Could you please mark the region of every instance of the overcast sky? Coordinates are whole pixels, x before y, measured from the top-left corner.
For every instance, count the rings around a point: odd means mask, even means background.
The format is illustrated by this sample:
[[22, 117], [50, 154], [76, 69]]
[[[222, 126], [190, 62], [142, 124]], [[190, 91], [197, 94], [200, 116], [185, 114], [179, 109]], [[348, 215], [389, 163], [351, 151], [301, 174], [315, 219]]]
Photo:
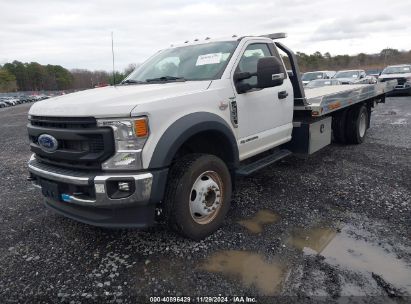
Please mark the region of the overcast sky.
[[111, 34], [113, 30], [117, 70], [121, 70], [130, 63], [141, 63], [154, 52], [175, 43], [179, 43], [197, 38], [230, 36], [234, 34], [241, 35], [256, 35], [277, 32], [287, 32], [289, 36], [283, 42], [296, 51], [312, 53], [318, 50], [323, 53], [328, 51], [333, 55], [340, 54], [375, 53], [386, 47], [411, 50], [411, 0], [345, 0], [341, 1], [323, 0], [234, 0], [217, 1], [183, 0], [164, 1], [112, 0], [0, 0], [0, 64], [10, 61], [17, 60], [25, 62], [36, 61], [42, 64], [58, 64], [70, 69], [75, 68], [84, 68], [96, 70], [111, 70]]

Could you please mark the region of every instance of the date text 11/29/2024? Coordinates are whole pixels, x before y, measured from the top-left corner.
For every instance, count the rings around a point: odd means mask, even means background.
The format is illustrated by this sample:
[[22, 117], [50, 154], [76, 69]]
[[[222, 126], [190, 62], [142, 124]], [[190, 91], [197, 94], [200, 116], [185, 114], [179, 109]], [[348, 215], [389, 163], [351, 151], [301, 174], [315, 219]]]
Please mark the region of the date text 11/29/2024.
[[195, 297], [173, 296], [159, 297], [150, 297], [150, 303], [257, 303], [257, 299], [255, 297], [239, 296], [225, 297], [227, 296], [199, 296]]

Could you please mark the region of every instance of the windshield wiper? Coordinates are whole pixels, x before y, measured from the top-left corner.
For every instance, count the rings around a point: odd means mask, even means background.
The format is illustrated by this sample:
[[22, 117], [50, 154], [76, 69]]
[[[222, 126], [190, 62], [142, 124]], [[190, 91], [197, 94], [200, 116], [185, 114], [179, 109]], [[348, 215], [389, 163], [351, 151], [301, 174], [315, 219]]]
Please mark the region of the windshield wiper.
[[147, 82], [134, 80], [130, 79], [128, 79], [123, 81], [122, 80], [121, 84], [142, 84]]
[[146, 82], [158, 82], [165, 81], [163, 82], [170, 81], [186, 81], [186, 79], [182, 77], [168, 76], [162, 76], [162, 77], [147, 79], [146, 78]]

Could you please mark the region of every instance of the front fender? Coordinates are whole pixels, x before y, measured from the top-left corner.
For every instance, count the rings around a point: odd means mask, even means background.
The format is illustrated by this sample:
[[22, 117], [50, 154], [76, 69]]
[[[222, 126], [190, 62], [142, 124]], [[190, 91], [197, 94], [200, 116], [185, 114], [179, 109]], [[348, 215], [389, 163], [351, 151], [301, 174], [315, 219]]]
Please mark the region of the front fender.
[[229, 142], [232, 155], [233, 164], [229, 165], [236, 166], [239, 161], [239, 154], [236, 139], [230, 127], [222, 118], [215, 114], [206, 112], [197, 112], [181, 117], [171, 125], [169, 127], [160, 138], [155, 148], [149, 165], [149, 169], [163, 168], [169, 166], [178, 150], [190, 137], [201, 132], [208, 131], [217, 131], [224, 135], [228, 142]]

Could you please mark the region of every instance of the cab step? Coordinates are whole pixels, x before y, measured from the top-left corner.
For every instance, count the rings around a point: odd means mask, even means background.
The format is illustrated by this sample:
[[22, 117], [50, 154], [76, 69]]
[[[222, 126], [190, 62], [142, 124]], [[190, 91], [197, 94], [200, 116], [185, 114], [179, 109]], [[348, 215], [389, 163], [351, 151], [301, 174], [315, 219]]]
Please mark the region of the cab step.
[[267, 156], [261, 158], [253, 162], [244, 165], [239, 167], [240, 168], [236, 170], [236, 175], [241, 176], [247, 176], [257, 171], [278, 161], [291, 154], [293, 153], [290, 150], [282, 149], [281, 150], [277, 150]]

